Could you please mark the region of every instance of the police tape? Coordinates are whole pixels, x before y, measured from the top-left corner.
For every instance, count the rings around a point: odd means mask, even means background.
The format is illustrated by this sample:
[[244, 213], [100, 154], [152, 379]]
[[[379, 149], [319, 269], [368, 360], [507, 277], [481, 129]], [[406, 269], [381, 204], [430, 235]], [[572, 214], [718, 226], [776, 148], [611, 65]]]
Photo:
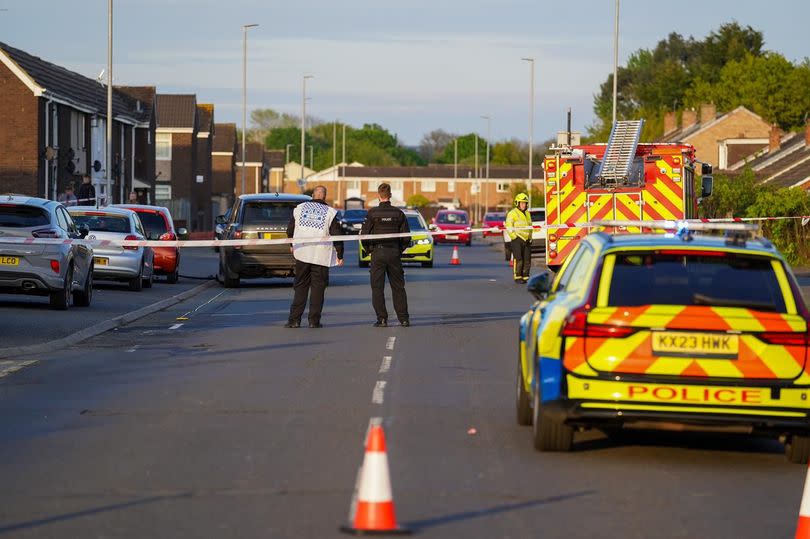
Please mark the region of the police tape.
[[[77, 243], [96, 248], [115, 247], [241, 247], [249, 246], [323, 244], [325, 243], [409, 238], [431, 236], [455, 236], [488, 233], [504, 234], [504, 228], [497, 227], [450, 230], [424, 230], [402, 233], [343, 235], [318, 238], [256, 238], [217, 240], [154, 240], [96, 239], [92, 237], [92, 233], [85, 239], [42, 238], [30, 237], [5, 237], [0, 229], [0, 244], [45, 245], [67, 245]], [[600, 221], [569, 223], [550, 225], [534, 225], [530, 227], [509, 227], [509, 231], [544, 230], [553, 230], [577, 228], [632, 228], [659, 229], [677, 231], [684, 228], [692, 227], [697, 230], [701, 223], [727, 224], [727, 226], [711, 227], [715, 230], [748, 230], [742, 227], [728, 226], [737, 223], [801, 219], [803, 226], [810, 222], [810, 215], [790, 217], [713, 218], [677, 220], [640, 221]], [[261, 234], [277, 234], [280, 232], [257, 232]]]

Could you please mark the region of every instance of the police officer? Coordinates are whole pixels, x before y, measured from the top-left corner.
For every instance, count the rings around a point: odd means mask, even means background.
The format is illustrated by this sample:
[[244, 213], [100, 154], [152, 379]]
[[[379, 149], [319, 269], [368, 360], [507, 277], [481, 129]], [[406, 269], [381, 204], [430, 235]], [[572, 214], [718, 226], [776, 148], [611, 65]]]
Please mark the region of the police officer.
[[515, 283], [523, 283], [528, 282], [531, 265], [532, 220], [528, 210], [529, 198], [525, 193], [520, 193], [515, 198], [514, 202], [515, 208], [511, 209], [506, 218], [505, 229], [509, 236], [512, 253], [514, 257], [514, 263], [513, 274]]
[[[405, 287], [404, 272], [400, 256], [410, 244], [410, 237], [363, 241], [363, 247], [371, 253], [370, 278], [372, 293], [372, 302], [377, 318], [374, 327], [386, 327], [388, 319], [384, 296], [385, 278], [387, 274], [392, 293], [394, 308], [401, 325], [407, 328], [410, 324]], [[391, 185], [383, 183], [377, 188], [380, 201], [378, 207], [370, 209], [361, 230], [361, 234], [377, 234], [406, 233], [410, 231], [406, 216], [401, 210], [391, 205]]]
[[[295, 260], [294, 295], [286, 328], [299, 328], [308, 295], [310, 300], [308, 316], [310, 328], [321, 328], [321, 319], [325, 290], [329, 282], [329, 266], [343, 266], [344, 242], [321, 242], [293, 243], [292, 249]], [[312, 200], [299, 204], [293, 211], [287, 230], [287, 236], [294, 239], [311, 238], [324, 238], [341, 234], [341, 227], [336, 217], [337, 211], [326, 204], [327, 189], [319, 185], [313, 190]]]

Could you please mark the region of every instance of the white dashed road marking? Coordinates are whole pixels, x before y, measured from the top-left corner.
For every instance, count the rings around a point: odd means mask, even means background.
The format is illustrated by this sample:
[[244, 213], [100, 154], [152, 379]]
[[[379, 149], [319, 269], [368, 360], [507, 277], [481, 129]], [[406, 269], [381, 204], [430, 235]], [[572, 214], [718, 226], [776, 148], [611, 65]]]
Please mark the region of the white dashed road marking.
[[177, 323], [169, 327], [170, 330], [174, 330], [178, 329], [183, 326], [183, 323]]
[[140, 345], [134, 345], [133, 347], [125, 351], [128, 353], [131, 353], [136, 352]]
[[386, 345], [386, 349], [389, 350], [393, 350], [396, 341], [396, 337], [391, 336], [393, 337], [389, 337]]
[[392, 361], [392, 356], [384, 356], [380, 367], [379, 372], [381, 374], [388, 372], [390, 369]]
[[24, 368], [38, 363], [38, 360], [28, 360], [26, 361], [0, 361], [0, 378], [7, 376]]
[[372, 402], [375, 404], [382, 404], [384, 401], [384, 393], [385, 387], [387, 383], [386, 381], [377, 381], [374, 388], [372, 396]]

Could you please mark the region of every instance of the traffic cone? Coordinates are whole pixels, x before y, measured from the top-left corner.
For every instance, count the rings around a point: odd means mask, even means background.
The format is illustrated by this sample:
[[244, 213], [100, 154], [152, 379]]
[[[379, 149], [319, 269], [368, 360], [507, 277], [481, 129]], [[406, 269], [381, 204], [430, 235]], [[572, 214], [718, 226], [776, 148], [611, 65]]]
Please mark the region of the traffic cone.
[[361, 468], [356, 497], [352, 504], [352, 514], [349, 519], [350, 523], [340, 528], [342, 532], [354, 535], [398, 535], [411, 534], [410, 530], [397, 526], [391, 488], [384, 432], [381, 425], [376, 424], [371, 426], [367, 437], [364, 460]]
[[450, 262], [450, 265], [460, 265], [461, 263], [459, 256], [458, 250], [458, 246], [454, 246]]
[[810, 467], [806, 476], [799, 514], [795, 539], [810, 539]]
[[510, 259], [509, 263], [510, 267], [514, 267], [514, 262], [515, 262], [514, 258], [514, 254], [512, 254], [511, 256], [510, 254]]

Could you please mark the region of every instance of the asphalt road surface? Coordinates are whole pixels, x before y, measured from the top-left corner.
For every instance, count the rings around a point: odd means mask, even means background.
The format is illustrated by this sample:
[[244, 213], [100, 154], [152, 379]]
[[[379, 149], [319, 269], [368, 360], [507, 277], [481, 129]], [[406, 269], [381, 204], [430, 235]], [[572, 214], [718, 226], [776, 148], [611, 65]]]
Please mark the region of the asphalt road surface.
[[0, 380], [0, 537], [201, 538], [205, 537], [340, 538], [338, 527], [346, 522], [370, 417], [383, 418], [398, 520], [428, 538], [612, 537], [631, 538], [785, 538], [793, 536], [806, 468], [787, 463], [777, 442], [724, 435], [639, 433], [609, 439], [598, 433], [583, 434], [572, 454], [535, 453], [528, 428], [516, 426], [513, 405], [517, 319], [531, 300], [522, 287], [515, 285], [499, 251], [482, 245], [460, 248], [462, 266], [448, 267], [451, 247], [437, 249], [437, 268], [406, 270], [413, 327], [374, 329], [367, 270], [357, 269], [355, 260], [333, 272], [321, 329], [283, 329], [291, 297], [290, 281], [245, 281], [241, 289], [211, 288], [189, 301], [61, 352], [16, 360], [37, 362]]

